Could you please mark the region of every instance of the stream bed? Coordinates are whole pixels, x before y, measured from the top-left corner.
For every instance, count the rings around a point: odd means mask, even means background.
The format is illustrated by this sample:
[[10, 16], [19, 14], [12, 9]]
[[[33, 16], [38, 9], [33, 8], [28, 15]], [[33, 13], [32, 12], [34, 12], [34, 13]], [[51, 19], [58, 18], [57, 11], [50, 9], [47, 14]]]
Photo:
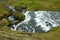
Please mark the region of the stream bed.
[[25, 11], [27, 12], [23, 13], [25, 16], [25, 20], [21, 22], [16, 25], [12, 25], [16, 28], [12, 29], [14, 28], [10, 28], [13, 30], [17, 30], [21, 32], [26, 32], [30, 33], [39, 32], [45, 32], [49, 31], [52, 27], [56, 27], [60, 25], [60, 12], [58, 11]]

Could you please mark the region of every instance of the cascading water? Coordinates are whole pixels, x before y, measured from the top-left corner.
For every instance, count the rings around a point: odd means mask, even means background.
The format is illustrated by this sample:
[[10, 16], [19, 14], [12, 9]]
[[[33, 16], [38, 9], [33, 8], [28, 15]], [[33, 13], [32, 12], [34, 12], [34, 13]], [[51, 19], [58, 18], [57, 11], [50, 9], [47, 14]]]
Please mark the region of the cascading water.
[[21, 22], [14, 26], [16, 28], [12, 30], [17, 30], [21, 32], [29, 32], [27, 33], [36, 32], [45, 32], [49, 31], [52, 27], [56, 27], [59, 26], [60, 22], [60, 12], [56, 11], [36, 11], [34, 12], [30, 11], [26, 11], [28, 12], [24, 13], [25, 17], [25, 20]]

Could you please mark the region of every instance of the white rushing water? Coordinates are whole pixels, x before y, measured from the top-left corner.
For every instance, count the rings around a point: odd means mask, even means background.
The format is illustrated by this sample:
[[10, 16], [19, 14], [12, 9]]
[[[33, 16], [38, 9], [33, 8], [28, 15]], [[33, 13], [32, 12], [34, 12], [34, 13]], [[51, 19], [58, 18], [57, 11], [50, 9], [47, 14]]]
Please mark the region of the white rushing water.
[[45, 32], [49, 31], [52, 27], [56, 27], [59, 26], [60, 22], [60, 12], [54, 11], [36, 11], [34, 12], [30, 11], [26, 11], [28, 12], [24, 13], [25, 17], [25, 20], [21, 22], [16, 25], [12, 25], [15, 27], [13, 28], [15, 29], [11, 28], [13, 30], [17, 30], [21, 32], [28, 32], [29, 33], [34, 32], [32, 33], [37, 32]]

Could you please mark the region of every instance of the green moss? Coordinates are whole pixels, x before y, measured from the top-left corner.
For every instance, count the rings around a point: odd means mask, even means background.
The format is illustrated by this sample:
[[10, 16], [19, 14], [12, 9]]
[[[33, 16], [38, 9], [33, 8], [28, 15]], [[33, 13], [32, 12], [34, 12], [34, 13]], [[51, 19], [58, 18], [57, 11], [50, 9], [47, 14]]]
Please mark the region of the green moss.
[[24, 13], [20, 13], [18, 11], [15, 15], [15, 19], [20, 20], [18, 21], [23, 21], [25, 19], [25, 15], [22, 14]]

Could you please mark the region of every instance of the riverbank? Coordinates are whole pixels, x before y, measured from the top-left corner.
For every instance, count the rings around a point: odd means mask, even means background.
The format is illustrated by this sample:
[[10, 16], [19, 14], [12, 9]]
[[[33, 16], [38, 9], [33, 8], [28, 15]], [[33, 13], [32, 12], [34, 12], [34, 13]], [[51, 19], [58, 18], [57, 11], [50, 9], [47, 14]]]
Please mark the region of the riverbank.
[[31, 33], [33, 34], [27, 33], [21, 33], [16, 31], [12, 31], [7, 27], [6, 26], [2, 27], [0, 25], [0, 40], [60, 40], [60, 33], [59, 35], [60, 31], [60, 27], [54, 28], [52, 28], [49, 32], [45, 33]]
[[32, 0], [27, 1], [29, 0], [22, 0], [18, 1], [20, 0], [14, 1], [15, 0], [11, 1], [13, 0], [9, 0], [5, 2], [1, 2], [0, 4], [2, 5], [6, 5], [4, 6], [10, 5], [18, 7], [23, 5], [27, 6], [27, 10], [33, 11], [38, 10], [49, 10], [56, 11], [60, 11], [60, 0], [34, 0], [36, 1]]

